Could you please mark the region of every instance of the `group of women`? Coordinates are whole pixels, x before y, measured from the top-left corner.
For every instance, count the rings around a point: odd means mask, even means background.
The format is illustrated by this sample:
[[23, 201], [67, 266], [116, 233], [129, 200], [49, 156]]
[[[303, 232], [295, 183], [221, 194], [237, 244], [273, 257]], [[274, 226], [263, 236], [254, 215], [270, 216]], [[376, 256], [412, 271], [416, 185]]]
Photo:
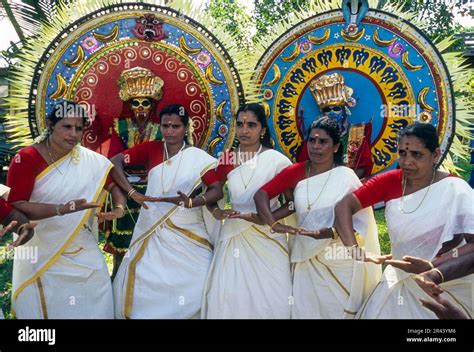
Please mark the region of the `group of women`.
[[[85, 112], [73, 103], [75, 113], [61, 115], [56, 108], [48, 118], [48, 135], [45, 140], [21, 150], [12, 161], [7, 182], [11, 189], [8, 202], [37, 224], [34, 237], [22, 246], [38, 246], [38, 261], [14, 260], [12, 307], [18, 318], [334, 318], [433, 318], [435, 314], [421, 305], [419, 299], [430, 300], [429, 289], [437, 289], [440, 296], [468, 317], [472, 316], [474, 278], [462, 258], [474, 252], [473, 193], [465, 181], [435, 170], [440, 154], [436, 130], [430, 125], [411, 125], [399, 136], [400, 169], [376, 176], [363, 185], [352, 170], [343, 166], [339, 127], [332, 119], [324, 117], [312, 123], [307, 136], [309, 160], [295, 164], [272, 147], [264, 110], [259, 104], [249, 104], [240, 108], [236, 116], [236, 142], [218, 160], [187, 143], [186, 132], [191, 119], [180, 105], [164, 108], [160, 115], [163, 141], [145, 142], [108, 159], [79, 145], [87, 119]], [[124, 216], [125, 194], [142, 205], [129, 250], [111, 284], [104, 258], [97, 245], [97, 222]], [[381, 256], [372, 205], [385, 200], [392, 255]], [[139, 194], [127, 180], [123, 167], [143, 164], [148, 172], [147, 194]], [[444, 277], [442, 266], [452, 262], [464, 268], [462, 277]], [[114, 205], [112, 212], [100, 214], [99, 207], [105, 191], [112, 193]], [[383, 276], [381, 263], [387, 263]]]

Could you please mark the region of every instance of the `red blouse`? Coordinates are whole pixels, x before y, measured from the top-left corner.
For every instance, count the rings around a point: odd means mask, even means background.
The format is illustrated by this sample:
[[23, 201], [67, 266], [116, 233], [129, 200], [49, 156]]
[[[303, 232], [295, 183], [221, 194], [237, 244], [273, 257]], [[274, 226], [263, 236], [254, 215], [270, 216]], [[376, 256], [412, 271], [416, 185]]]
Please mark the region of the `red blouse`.
[[[400, 198], [402, 195], [402, 169], [396, 169], [379, 174], [371, 178], [362, 186], [353, 193], [358, 199], [363, 208], [370, 206], [383, 201], [385, 203], [393, 199]], [[456, 177], [455, 175], [449, 174], [448, 177]]]
[[4, 200], [6, 199], [0, 198], [0, 222], [4, 220], [4, 218], [10, 214], [13, 210], [13, 207]]
[[260, 189], [264, 191], [268, 194], [269, 199], [272, 199], [277, 196], [289, 189], [294, 189], [298, 183], [306, 178], [305, 166], [305, 162], [300, 162], [289, 166], [285, 168], [281, 171], [270, 181]]
[[[164, 145], [162, 141], [157, 141], [155, 140], [142, 143], [124, 151], [123, 154], [125, 156], [124, 161], [127, 165], [134, 166], [145, 166], [147, 173], [156, 166], [162, 163], [164, 159]], [[203, 182], [208, 186], [215, 182], [219, 181], [219, 179], [216, 175], [215, 170], [209, 170], [202, 178]]]
[[383, 201], [384, 202], [401, 197], [402, 193], [402, 169], [396, 169], [379, 174], [371, 178], [362, 186], [353, 193], [357, 197], [363, 208], [370, 206]]
[[[36, 178], [42, 171], [48, 167], [48, 164], [36, 148], [30, 146], [22, 149], [15, 155], [11, 161], [7, 177], [7, 184], [11, 189], [9, 193], [8, 200], [10, 203], [18, 201], [29, 201], [35, 184]], [[112, 179], [109, 173], [104, 188], [108, 188], [112, 183]]]
[[221, 156], [219, 159], [217, 168], [215, 170], [215, 176], [220, 182], [225, 183], [227, 180], [227, 176], [235, 167], [235, 160], [232, 159], [235, 157], [235, 151], [231, 150], [226, 150]]

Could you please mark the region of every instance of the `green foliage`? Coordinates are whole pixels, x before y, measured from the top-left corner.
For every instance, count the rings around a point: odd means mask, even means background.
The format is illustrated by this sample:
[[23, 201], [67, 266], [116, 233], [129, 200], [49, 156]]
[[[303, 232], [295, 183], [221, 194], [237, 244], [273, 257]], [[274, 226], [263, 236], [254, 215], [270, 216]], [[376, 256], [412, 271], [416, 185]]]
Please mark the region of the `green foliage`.
[[255, 0], [255, 12], [254, 19], [257, 31], [255, 35], [254, 40], [263, 35], [267, 34], [271, 28], [271, 26], [287, 18], [289, 13], [303, 9], [306, 9], [309, 1], [307, 0]]
[[10, 314], [12, 283], [12, 279], [13, 261], [10, 257], [6, 255], [6, 247], [9, 242], [11, 242], [11, 235], [7, 235], [0, 239], [0, 309], [2, 309], [5, 318], [12, 318]]
[[[273, 25], [285, 20], [292, 13], [297, 13], [308, 8], [311, 0], [254, 0], [254, 8], [252, 16], [247, 13], [243, 1], [229, 0], [211, 0], [208, 6], [208, 11], [218, 24], [223, 25], [227, 32], [236, 38], [237, 42], [247, 49], [251, 49], [252, 43], [256, 43], [258, 39], [269, 33]], [[404, 3], [404, 10], [418, 12], [418, 18], [427, 24], [427, 34], [433, 39], [437, 38], [443, 39], [463, 31], [462, 27], [454, 23], [454, 11], [468, 11], [468, 0], [456, 0], [453, 4], [448, 4], [443, 1], [431, 0], [381, 0], [380, 4], [391, 2], [395, 4]], [[462, 50], [463, 40], [458, 40], [449, 51], [457, 51]]]
[[379, 240], [381, 249], [381, 254], [389, 254], [391, 253], [390, 246], [390, 240], [388, 232], [388, 230], [385, 219], [385, 209], [381, 209], [374, 212], [375, 217], [379, 236]]
[[244, 49], [249, 49], [252, 35], [252, 17], [246, 12], [246, 8], [241, 4], [234, 0], [211, 0], [208, 6], [207, 10], [212, 17], [213, 17], [217, 24], [225, 28], [228, 33], [232, 35], [238, 44]]
[[[454, 23], [454, 13], [468, 7], [465, 6], [468, 2], [468, 0], [456, 0], [451, 5], [443, 1], [429, 0], [404, 0], [406, 10], [414, 11], [418, 13], [418, 18], [423, 20], [427, 25], [426, 33], [433, 39], [437, 38], [444, 39], [450, 36], [454, 35], [463, 31], [463, 27]], [[450, 49], [450, 51], [458, 51], [462, 50], [463, 43], [462, 40], [458, 40]]]

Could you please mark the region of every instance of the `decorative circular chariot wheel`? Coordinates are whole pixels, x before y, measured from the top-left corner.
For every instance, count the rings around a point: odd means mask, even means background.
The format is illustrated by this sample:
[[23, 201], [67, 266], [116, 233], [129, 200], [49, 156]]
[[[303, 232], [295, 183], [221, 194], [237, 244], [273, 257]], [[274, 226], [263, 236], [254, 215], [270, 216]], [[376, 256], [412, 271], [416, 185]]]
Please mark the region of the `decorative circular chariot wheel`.
[[29, 111], [29, 122], [33, 138], [46, 128], [46, 116], [61, 99], [73, 100], [86, 106], [92, 118], [92, 125], [84, 132], [83, 145], [100, 152], [101, 145], [109, 138], [114, 121], [121, 115], [123, 102], [119, 98], [120, 87], [117, 82], [123, 71], [135, 67], [149, 69], [164, 82], [162, 99], [157, 102], [157, 111], [170, 104], [179, 103], [187, 109], [194, 126], [193, 140], [195, 145], [215, 155], [231, 144], [235, 133], [232, 121], [233, 114], [243, 102], [244, 95], [239, 76], [230, 56], [216, 37], [200, 24], [175, 10], [162, 6], [140, 3], [129, 3], [106, 7], [84, 16], [63, 30], [49, 46], [37, 64], [30, 90]]
[[[310, 90], [310, 83], [323, 75], [338, 73], [343, 76], [346, 84], [353, 90], [349, 121], [351, 125], [372, 122], [371, 149], [373, 164], [372, 174], [397, 167], [397, 133], [411, 122], [418, 121], [435, 125], [439, 134], [443, 158], [447, 153], [454, 135], [455, 117], [454, 96], [449, 74], [440, 53], [428, 38], [418, 29], [403, 19], [378, 10], [369, 10], [358, 28], [347, 26], [340, 10], [333, 10], [312, 17], [299, 23], [278, 38], [265, 52], [256, 67], [256, 82], [261, 85], [264, 100], [269, 116], [272, 136], [278, 149], [295, 160], [311, 122], [322, 113]], [[330, 95], [338, 93], [328, 91]]]

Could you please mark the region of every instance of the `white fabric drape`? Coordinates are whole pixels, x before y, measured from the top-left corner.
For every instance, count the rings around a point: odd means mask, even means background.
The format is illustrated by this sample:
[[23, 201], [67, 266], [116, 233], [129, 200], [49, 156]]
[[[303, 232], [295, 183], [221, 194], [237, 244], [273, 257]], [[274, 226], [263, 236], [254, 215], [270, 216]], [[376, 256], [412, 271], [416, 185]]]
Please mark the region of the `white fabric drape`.
[[[214, 258], [212, 262], [207, 281], [202, 313], [203, 318], [290, 318], [291, 290], [291, 277], [287, 242], [286, 235], [270, 233], [268, 227], [255, 225], [240, 219], [230, 219], [225, 221], [219, 232]], [[243, 213], [256, 212], [253, 196], [257, 190], [269, 181], [280, 171], [291, 164], [288, 158], [273, 150], [267, 150], [231, 171], [228, 175], [228, 186], [232, 208]], [[270, 201], [273, 208], [278, 207], [278, 201], [276, 197]]]
[[[106, 263], [97, 243], [97, 223], [94, 218], [95, 210], [87, 210], [37, 221], [34, 236], [28, 243], [15, 249], [15, 258], [13, 272], [13, 288], [12, 305], [17, 318], [25, 319], [113, 318], [113, 308], [112, 289]], [[88, 201], [97, 202], [112, 165], [108, 159], [81, 146], [80, 151], [80, 161], [76, 164], [72, 162], [69, 154], [48, 167], [37, 177], [30, 201], [35, 202], [55, 204], [65, 203], [70, 200], [84, 198]], [[31, 253], [25, 260], [23, 253]]]
[[[142, 208], [133, 234], [131, 246], [120, 267], [114, 281], [115, 318], [145, 319], [150, 318], [188, 318], [199, 317], [204, 284], [212, 255], [212, 240], [208, 233], [203, 217], [203, 208], [188, 209], [171, 204], [170, 203], [147, 203], [149, 209]], [[189, 195], [201, 182], [201, 176], [209, 169], [215, 166], [216, 160], [198, 148], [190, 147], [171, 158], [172, 164], [162, 163], [150, 170], [148, 178], [147, 196], [176, 196], [178, 190]]]
[[[402, 213], [401, 208], [401, 198], [394, 199], [387, 202], [385, 211], [390, 238], [393, 258], [400, 259], [406, 255], [419, 257], [429, 260], [433, 260], [445, 242], [452, 240], [455, 234], [474, 234], [474, 206], [473, 191], [465, 181], [455, 177], [448, 177], [431, 185], [428, 194], [426, 188], [420, 190], [403, 198], [403, 208], [405, 212], [415, 209], [423, 202], [417, 210], [410, 214]], [[360, 313], [360, 318], [405, 319], [436, 319], [435, 313], [421, 306], [419, 298], [431, 299], [416, 283], [413, 279], [413, 275], [388, 265], [384, 272], [382, 280], [365, 304], [363, 309]], [[449, 300], [472, 318], [473, 313], [474, 299], [474, 274], [439, 285], [445, 290], [443, 297]]]
[[[359, 309], [364, 301], [377, 284], [381, 276], [381, 267], [375, 264], [358, 262], [345, 255], [345, 248], [340, 239], [328, 239], [318, 240], [305, 236], [291, 236], [291, 261], [293, 265], [293, 287], [294, 303], [292, 311], [292, 318], [321, 318], [325, 319], [354, 318]], [[346, 195], [360, 187], [361, 183], [353, 171], [346, 167], [340, 166], [326, 172], [301, 181], [297, 185], [294, 192], [297, 217], [299, 226], [308, 229], [315, 230], [327, 227], [332, 227], [334, 223], [334, 210], [336, 203]], [[375, 219], [371, 207], [358, 212], [353, 218], [355, 231], [359, 232], [357, 238], [361, 246], [371, 253], [380, 254], [380, 249]], [[308, 199], [310, 204], [314, 203], [308, 211]]]

